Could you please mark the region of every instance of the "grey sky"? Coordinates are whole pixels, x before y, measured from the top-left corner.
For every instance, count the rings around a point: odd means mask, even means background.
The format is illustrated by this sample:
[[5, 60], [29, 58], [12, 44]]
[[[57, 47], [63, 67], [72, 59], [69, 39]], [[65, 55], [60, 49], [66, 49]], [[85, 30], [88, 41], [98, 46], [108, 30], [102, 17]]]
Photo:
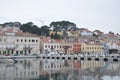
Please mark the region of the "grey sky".
[[19, 21], [23, 23], [25, 23], [29, 21], [32, 21], [33, 23], [38, 25], [41, 26], [41, 21], [40, 23], [37, 19], [43, 20], [44, 22], [44, 24], [48, 25], [51, 23], [49, 22], [56, 21], [67, 20], [73, 22], [77, 24], [77, 27], [82, 27], [87, 28], [93, 31], [93, 30], [98, 29], [104, 31], [105, 33], [109, 31], [112, 31], [116, 33], [120, 33], [120, 0], [0, 0], [0, 23], [12, 21]]

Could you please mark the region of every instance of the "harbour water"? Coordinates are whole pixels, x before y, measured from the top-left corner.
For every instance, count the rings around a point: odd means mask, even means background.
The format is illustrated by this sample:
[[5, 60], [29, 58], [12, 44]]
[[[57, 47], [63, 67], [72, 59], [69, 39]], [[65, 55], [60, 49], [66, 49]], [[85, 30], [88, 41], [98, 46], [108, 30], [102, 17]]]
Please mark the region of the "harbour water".
[[89, 61], [71, 60], [67, 60], [51, 59], [47, 59], [31, 58], [29, 58], [24, 59], [17, 59], [13, 62], [5, 62], [5, 61], [0, 63], [0, 80], [120, 80], [120, 62], [101, 61]]

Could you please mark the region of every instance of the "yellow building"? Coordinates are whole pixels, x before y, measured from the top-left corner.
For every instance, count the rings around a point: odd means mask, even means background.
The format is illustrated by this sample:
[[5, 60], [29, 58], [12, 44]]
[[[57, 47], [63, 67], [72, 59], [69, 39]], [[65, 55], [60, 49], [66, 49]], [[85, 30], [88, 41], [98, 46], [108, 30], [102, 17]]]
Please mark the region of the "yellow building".
[[[50, 35], [52, 35], [53, 33], [53, 36], [56, 32], [52, 31], [50, 31]], [[57, 32], [57, 34], [59, 35], [63, 35], [63, 32]]]
[[67, 54], [73, 54], [73, 44], [68, 42], [64, 42], [60, 43], [60, 52], [63, 52]]
[[104, 51], [104, 46], [101, 44], [93, 42], [85, 42], [81, 44], [81, 52], [90, 54], [93, 53], [103, 53]]

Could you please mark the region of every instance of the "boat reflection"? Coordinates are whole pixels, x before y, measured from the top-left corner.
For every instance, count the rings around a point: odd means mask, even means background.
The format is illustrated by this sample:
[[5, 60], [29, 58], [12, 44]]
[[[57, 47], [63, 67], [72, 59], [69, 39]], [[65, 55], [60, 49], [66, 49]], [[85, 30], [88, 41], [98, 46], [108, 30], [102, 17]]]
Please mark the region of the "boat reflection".
[[49, 59], [20, 59], [16, 60], [16, 63], [0, 63], [0, 80], [109, 80], [120, 80], [120, 63], [111, 62], [97, 61], [88, 61], [70, 60], [61, 60], [55, 59], [57, 60]]

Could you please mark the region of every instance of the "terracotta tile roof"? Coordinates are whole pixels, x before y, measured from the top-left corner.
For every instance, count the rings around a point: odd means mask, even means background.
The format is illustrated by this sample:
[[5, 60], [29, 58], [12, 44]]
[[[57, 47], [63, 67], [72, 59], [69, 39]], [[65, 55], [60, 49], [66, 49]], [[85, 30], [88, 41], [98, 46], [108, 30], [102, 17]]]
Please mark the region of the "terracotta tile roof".
[[45, 43], [45, 42], [49, 42], [50, 38], [46, 37], [40, 37], [41, 41]]
[[1, 32], [0, 33], [4, 34], [7, 33], [11, 33], [22, 34], [23, 32], [21, 30], [12, 28], [1, 28]]
[[100, 34], [104, 34], [105, 33], [99, 30], [95, 30], [95, 31], [92, 32], [96, 32]]
[[73, 42], [73, 44], [82, 44], [79, 42]]
[[88, 41], [89, 42], [84, 42], [85, 44], [90, 45], [101, 45], [103, 44], [99, 43]]
[[57, 43], [63, 42], [65, 40], [59, 39], [54, 39], [54, 42]]
[[52, 43], [50, 42], [57, 43], [61, 43], [65, 42], [64, 39], [52, 39], [49, 37], [42, 37], [44, 36], [40, 37], [41, 41], [45, 43], [45, 42], [48, 43]]
[[110, 37], [118, 37], [116, 35], [112, 34], [105, 34], [105, 36]]
[[0, 35], [5, 35], [5, 33], [15, 33], [16, 36], [37, 36], [37, 35], [29, 33], [26, 33], [22, 32], [22, 30], [15, 28], [3, 28], [1, 29], [2, 31], [1, 30]]

